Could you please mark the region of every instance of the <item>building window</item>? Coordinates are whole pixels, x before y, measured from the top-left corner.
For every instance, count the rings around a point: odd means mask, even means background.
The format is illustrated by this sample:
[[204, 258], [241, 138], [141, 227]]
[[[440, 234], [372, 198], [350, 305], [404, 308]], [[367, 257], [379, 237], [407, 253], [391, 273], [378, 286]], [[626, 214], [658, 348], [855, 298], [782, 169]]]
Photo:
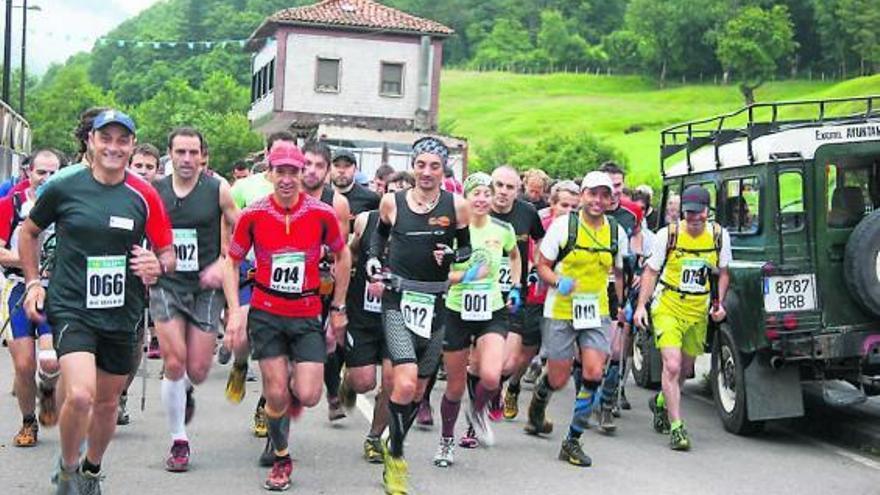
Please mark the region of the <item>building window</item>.
[[392, 96], [396, 97], [403, 96], [403, 82], [404, 64], [400, 63], [381, 62], [381, 74], [380, 95], [385, 96]]
[[268, 65], [268, 90], [271, 91], [274, 89], [275, 69], [275, 61], [273, 58]]
[[274, 80], [275, 60], [273, 59], [268, 63], [261, 67], [252, 74], [251, 93], [251, 103], [254, 103], [266, 96], [274, 90]]
[[339, 77], [340, 69], [340, 59], [322, 58], [318, 57], [317, 62], [316, 79], [315, 90], [318, 92], [331, 92], [336, 93], [340, 91]]

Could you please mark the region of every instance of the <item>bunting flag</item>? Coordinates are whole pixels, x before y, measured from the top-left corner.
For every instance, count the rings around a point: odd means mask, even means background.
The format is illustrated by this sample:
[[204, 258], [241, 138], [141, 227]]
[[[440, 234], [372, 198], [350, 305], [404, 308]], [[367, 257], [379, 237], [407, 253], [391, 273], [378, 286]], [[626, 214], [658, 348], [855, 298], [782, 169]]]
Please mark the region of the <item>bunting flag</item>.
[[[104, 37], [97, 38], [97, 45], [102, 46], [114, 45], [120, 48], [133, 46], [138, 48], [149, 47], [154, 49], [173, 48], [180, 46], [184, 46], [191, 50], [198, 48], [210, 49], [214, 47], [218, 47], [222, 48], [233, 47], [244, 48], [251, 39], [237, 39], [186, 41], [165, 41], [143, 40], [132, 40], [112, 39]], [[271, 40], [274, 38], [256, 38], [252, 41]]]

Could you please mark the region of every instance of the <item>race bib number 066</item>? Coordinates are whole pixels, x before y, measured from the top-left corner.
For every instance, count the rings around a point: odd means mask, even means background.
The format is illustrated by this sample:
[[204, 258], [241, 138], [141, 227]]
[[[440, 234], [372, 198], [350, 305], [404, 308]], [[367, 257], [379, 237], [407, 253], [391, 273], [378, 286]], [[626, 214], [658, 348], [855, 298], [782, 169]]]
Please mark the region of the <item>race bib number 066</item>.
[[435, 296], [433, 295], [407, 291], [403, 291], [401, 301], [401, 310], [404, 320], [405, 326], [415, 334], [423, 338], [430, 338], [433, 316], [434, 318]]
[[96, 256], [87, 258], [87, 270], [86, 305], [87, 309], [102, 309], [122, 307], [125, 303], [126, 255], [119, 256]]

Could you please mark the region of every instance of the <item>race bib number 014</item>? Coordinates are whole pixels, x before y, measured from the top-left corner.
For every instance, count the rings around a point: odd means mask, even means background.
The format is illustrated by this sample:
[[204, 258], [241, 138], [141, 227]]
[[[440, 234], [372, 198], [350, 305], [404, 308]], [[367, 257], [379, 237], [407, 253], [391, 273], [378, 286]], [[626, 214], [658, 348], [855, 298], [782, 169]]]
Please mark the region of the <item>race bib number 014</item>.
[[176, 270], [182, 272], [194, 272], [199, 270], [198, 253], [198, 241], [196, 229], [173, 229], [173, 242], [177, 257]]
[[491, 319], [492, 315], [489, 307], [491, 283], [485, 282], [474, 282], [472, 283], [462, 283], [462, 292], [461, 315], [462, 321], [487, 321]]
[[601, 328], [601, 318], [599, 308], [599, 296], [596, 294], [575, 294], [572, 298], [572, 321], [574, 329], [578, 330], [598, 328]]
[[270, 284], [270, 289], [286, 293], [301, 293], [304, 284], [305, 270], [305, 253], [297, 252], [295, 253], [285, 253], [273, 255]]
[[86, 309], [104, 309], [122, 307], [125, 301], [126, 255], [117, 256], [102, 256], [88, 257], [86, 277], [87, 282], [86, 293]]
[[434, 314], [435, 300], [436, 296], [428, 294], [407, 291], [403, 291], [401, 301], [401, 310], [404, 320], [405, 326], [416, 335], [426, 339], [430, 337]]
[[697, 293], [706, 292], [708, 269], [704, 260], [699, 258], [689, 258], [682, 261], [682, 265], [681, 278], [679, 288], [682, 292], [693, 293]]

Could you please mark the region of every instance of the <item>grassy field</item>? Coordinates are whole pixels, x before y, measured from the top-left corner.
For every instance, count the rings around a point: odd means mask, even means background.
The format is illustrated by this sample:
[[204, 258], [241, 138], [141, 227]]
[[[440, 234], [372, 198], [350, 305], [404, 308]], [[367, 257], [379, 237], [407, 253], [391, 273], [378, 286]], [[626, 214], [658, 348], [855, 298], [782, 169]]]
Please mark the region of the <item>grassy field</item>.
[[[442, 79], [440, 110], [440, 121], [451, 122], [451, 133], [470, 139], [472, 152], [478, 156], [481, 148], [491, 145], [496, 138], [505, 136], [524, 141], [530, 141], [547, 134], [589, 132], [605, 140], [625, 154], [628, 159], [632, 181], [647, 180], [656, 184], [659, 171], [659, 129], [688, 120], [734, 111], [742, 106], [742, 97], [735, 86], [698, 85], [674, 86], [660, 91], [654, 82], [640, 77], [562, 74], [544, 75], [522, 75], [503, 73], [482, 73], [446, 70]], [[759, 89], [756, 96], [759, 101], [777, 101], [819, 97], [839, 97], [880, 93], [880, 75], [837, 83], [809, 81], [790, 81], [769, 83]], [[640, 127], [642, 131], [624, 133], [635, 126]]]

